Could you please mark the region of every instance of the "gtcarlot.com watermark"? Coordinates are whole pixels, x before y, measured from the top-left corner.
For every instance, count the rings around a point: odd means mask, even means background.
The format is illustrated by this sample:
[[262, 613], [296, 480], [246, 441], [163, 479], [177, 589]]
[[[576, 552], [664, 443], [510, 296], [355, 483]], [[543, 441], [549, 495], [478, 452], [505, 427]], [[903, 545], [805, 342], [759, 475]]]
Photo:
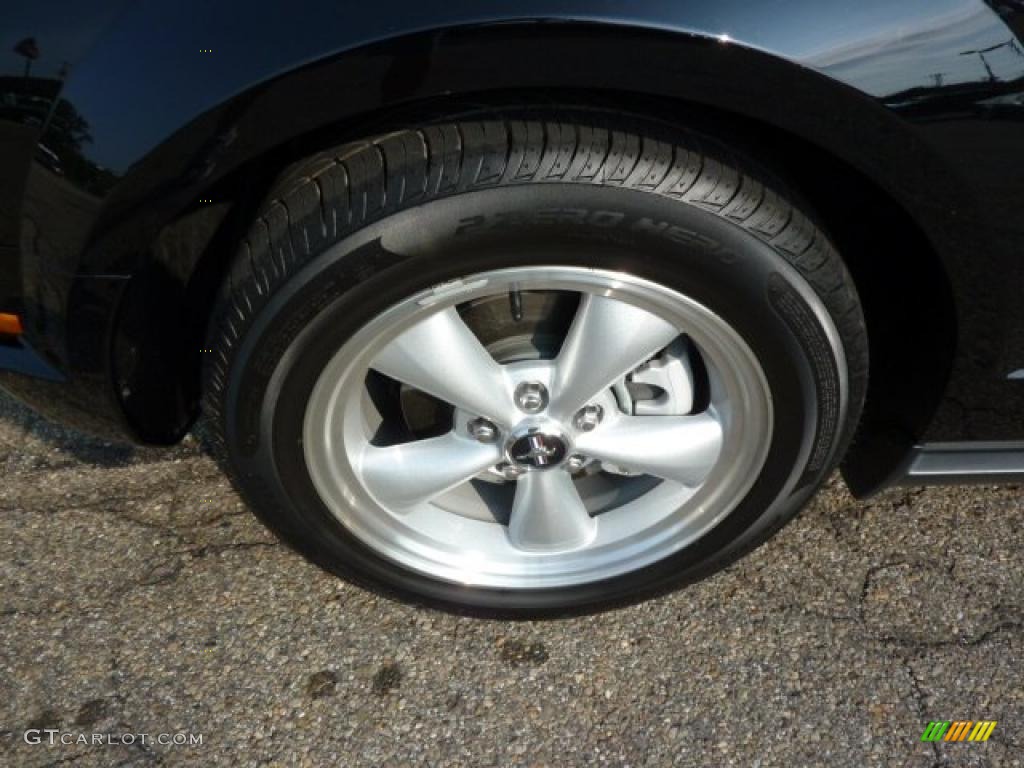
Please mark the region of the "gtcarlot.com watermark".
[[168, 733], [78, 733], [53, 729], [27, 729], [23, 736], [25, 743], [32, 745], [64, 746], [79, 745], [107, 746], [114, 745], [175, 746], [202, 745], [204, 735], [184, 732]]

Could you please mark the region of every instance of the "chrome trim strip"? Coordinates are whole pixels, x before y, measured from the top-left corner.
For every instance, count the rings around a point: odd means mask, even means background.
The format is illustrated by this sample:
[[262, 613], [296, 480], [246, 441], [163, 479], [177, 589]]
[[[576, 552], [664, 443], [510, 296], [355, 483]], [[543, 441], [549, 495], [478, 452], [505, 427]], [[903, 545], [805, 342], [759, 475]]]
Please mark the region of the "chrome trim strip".
[[1024, 441], [986, 442], [973, 442], [929, 443], [914, 447], [903, 475], [896, 485], [934, 485], [951, 484], [1024, 482]]

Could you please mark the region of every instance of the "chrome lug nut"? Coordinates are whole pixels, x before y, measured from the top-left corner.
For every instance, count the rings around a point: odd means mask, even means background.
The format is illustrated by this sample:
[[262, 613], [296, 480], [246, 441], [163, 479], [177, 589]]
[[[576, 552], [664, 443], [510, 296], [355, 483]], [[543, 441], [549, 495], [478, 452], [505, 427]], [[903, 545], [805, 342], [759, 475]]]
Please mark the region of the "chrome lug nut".
[[484, 443], [494, 443], [498, 437], [498, 430], [495, 424], [484, 418], [476, 418], [468, 422], [467, 428], [470, 436], [479, 442]]
[[576, 454], [566, 458], [564, 465], [567, 471], [574, 473], [582, 469], [586, 462], [586, 457]]
[[596, 428], [603, 418], [603, 410], [601, 406], [597, 405], [590, 405], [582, 408], [575, 414], [573, 422], [576, 429], [582, 432], [589, 432]]
[[502, 462], [494, 468], [503, 475], [507, 480], [515, 480], [523, 474], [523, 470], [516, 466], [508, 462]]
[[522, 382], [515, 388], [514, 397], [517, 407], [524, 412], [529, 413], [537, 413], [543, 410], [548, 404], [548, 392], [544, 385], [539, 382]]

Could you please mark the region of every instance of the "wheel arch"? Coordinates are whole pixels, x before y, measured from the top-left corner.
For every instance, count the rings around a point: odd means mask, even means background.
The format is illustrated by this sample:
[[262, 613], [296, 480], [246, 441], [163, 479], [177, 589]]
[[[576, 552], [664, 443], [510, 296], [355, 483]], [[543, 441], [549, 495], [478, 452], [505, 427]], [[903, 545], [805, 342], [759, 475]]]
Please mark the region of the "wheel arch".
[[[906, 123], [864, 94], [785, 59], [711, 37], [592, 25], [554, 24], [463, 29], [438, 41], [438, 33], [421, 33], [306, 66], [248, 91], [198, 118], [151, 152], [119, 185], [104, 211], [102, 232], [90, 254], [110, 260], [112, 251], [98, 247], [130, 232], [136, 261], [126, 265], [124, 249], [114, 249], [134, 277], [121, 306], [113, 347], [115, 382], [139, 436], [147, 442], [174, 442], [188, 426], [198, 402], [198, 370], [201, 348], [206, 316], [234, 247], [273, 180], [289, 164], [334, 143], [445, 114], [483, 112], [505, 105], [529, 103], [620, 111], [712, 132], [754, 154], [767, 149], [774, 172], [788, 179], [816, 210], [848, 259], [868, 312], [875, 370], [864, 425], [847, 462], [848, 476], [862, 493], [882, 481], [928, 424], [948, 379], [953, 350], [947, 335], [957, 324], [951, 276], [958, 267], [935, 245], [942, 233], [931, 216], [942, 200], [924, 206], [911, 191], [947, 188], [931, 181], [950, 171]], [[304, 114], [296, 92], [315, 103], [386, 46], [430, 50], [432, 83], [386, 70], [364, 76], [359, 90], [376, 94], [371, 105], [355, 99]], [[613, 76], [599, 67], [583, 73], [574, 62], [615, 41], [631, 59]], [[520, 72], [485, 65], [514, 51], [547, 58], [542, 70]], [[866, 231], [887, 231], [890, 273], [882, 272]], [[281, 113], [300, 115], [295, 122], [268, 130], [265, 117]], [[932, 290], [912, 292], [919, 302], [891, 301], [920, 283]], [[86, 271], [109, 271], [109, 265], [87, 257]], [[468, 55], [482, 57], [480, 67], [455, 66]], [[856, 225], [850, 226], [850, 204], [857, 208]], [[891, 407], [896, 395], [910, 410]], [[168, 176], [182, 180], [168, 193]], [[918, 321], [922, 313], [932, 319], [925, 329]]]

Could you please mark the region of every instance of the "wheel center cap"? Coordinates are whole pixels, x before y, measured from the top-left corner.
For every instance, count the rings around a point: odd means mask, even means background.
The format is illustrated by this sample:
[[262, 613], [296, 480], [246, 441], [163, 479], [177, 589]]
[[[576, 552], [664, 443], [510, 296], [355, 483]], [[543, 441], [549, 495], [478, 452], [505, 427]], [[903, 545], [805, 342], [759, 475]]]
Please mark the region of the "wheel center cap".
[[565, 458], [568, 452], [568, 442], [559, 430], [550, 427], [534, 425], [517, 430], [512, 434], [505, 447], [507, 458], [513, 464], [525, 470], [548, 469], [559, 465]]

